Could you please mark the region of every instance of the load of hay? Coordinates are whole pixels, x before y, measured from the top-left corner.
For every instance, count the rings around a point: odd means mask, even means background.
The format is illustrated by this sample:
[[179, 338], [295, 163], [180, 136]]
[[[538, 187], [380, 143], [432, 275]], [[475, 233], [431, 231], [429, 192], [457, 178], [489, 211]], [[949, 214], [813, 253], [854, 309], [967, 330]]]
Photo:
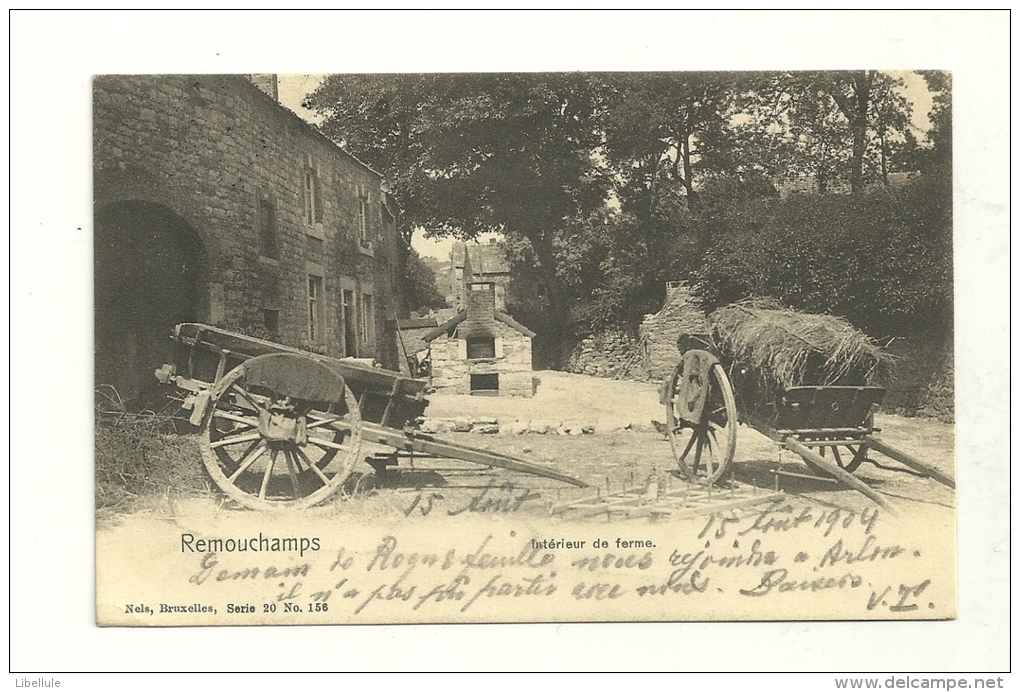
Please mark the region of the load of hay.
[[791, 387], [805, 385], [871, 385], [891, 362], [891, 357], [882, 351], [872, 339], [855, 328], [843, 318], [827, 315], [802, 313], [785, 307], [771, 299], [749, 299], [716, 310], [707, 317], [713, 329], [714, 341], [724, 356], [733, 362], [734, 384], [744, 390], [750, 385], [757, 394], [771, 397]]

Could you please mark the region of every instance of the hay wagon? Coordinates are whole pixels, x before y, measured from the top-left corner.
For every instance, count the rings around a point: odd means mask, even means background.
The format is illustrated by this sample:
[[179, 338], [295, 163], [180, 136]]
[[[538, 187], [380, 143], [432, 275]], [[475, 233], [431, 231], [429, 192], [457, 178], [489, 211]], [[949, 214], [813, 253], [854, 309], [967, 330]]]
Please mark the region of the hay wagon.
[[573, 477], [508, 456], [443, 440], [416, 430], [418, 420], [427, 407], [426, 382], [353, 360], [319, 355], [202, 324], [177, 324], [173, 334], [173, 361], [156, 371], [157, 380], [176, 386], [193, 425], [199, 426], [202, 461], [212, 480], [226, 495], [245, 506], [258, 509], [307, 508], [328, 498], [341, 488], [362, 456], [363, 442], [391, 448], [391, 452], [364, 458], [378, 473], [397, 464], [401, 455], [414, 454], [450, 458], [549, 478], [583, 487], [587, 484]]
[[661, 400], [667, 411], [667, 433], [680, 475], [692, 482], [709, 485], [722, 479], [733, 460], [736, 448], [738, 423], [745, 423], [801, 457], [812, 471], [837, 480], [865, 494], [882, 506], [888, 507], [883, 498], [852, 474], [873, 450], [953, 488], [954, 480], [875, 436], [874, 413], [884, 398], [885, 388], [867, 385], [866, 368], [845, 368], [836, 379], [823, 372], [825, 357], [819, 349], [805, 348], [806, 362], [802, 363], [803, 382], [795, 386], [766, 386], [720, 337], [718, 331], [699, 334], [681, 334], [677, 344], [681, 358], [661, 389]]

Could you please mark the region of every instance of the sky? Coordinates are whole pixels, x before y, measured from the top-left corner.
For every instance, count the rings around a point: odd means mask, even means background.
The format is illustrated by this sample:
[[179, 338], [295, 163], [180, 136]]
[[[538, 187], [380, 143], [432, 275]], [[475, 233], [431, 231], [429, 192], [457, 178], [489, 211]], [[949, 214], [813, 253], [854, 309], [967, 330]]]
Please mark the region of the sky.
[[[303, 108], [301, 104], [307, 94], [311, 93], [326, 78], [326, 74], [279, 74], [278, 79], [279, 99], [281, 104], [290, 109], [309, 122], [316, 123], [321, 122], [321, 117], [313, 111]], [[889, 75], [903, 79], [905, 86], [903, 93], [913, 104], [912, 125], [918, 139], [922, 140], [930, 125], [927, 115], [932, 105], [932, 99], [923, 78], [912, 70], [888, 70]], [[455, 240], [451, 238], [427, 239], [422, 231], [416, 231], [412, 238], [412, 246], [423, 257], [431, 257], [442, 260], [449, 258]], [[499, 234], [487, 234], [479, 238], [481, 243], [488, 242], [489, 237], [499, 237]]]
[[314, 91], [327, 75], [323, 74], [278, 74], [278, 94], [280, 103], [296, 113], [308, 122], [317, 123], [321, 121], [321, 117], [313, 111], [303, 108], [301, 104], [306, 95]]

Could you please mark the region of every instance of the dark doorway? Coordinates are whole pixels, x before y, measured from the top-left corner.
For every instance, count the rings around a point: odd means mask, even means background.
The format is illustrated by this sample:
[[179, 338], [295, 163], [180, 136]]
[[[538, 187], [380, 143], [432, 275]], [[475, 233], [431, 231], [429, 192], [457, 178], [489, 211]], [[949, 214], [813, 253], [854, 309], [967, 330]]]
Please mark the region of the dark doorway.
[[470, 394], [477, 396], [498, 396], [499, 387], [498, 374], [495, 373], [491, 374], [474, 374], [470, 375]]
[[354, 302], [354, 292], [351, 290], [342, 290], [343, 319], [344, 333], [344, 355], [348, 357], [357, 357], [357, 335], [356, 312]]
[[95, 282], [95, 386], [111, 385], [130, 408], [148, 407], [157, 399], [158, 391], [153, 372], [170, 358], [170, 336], [173, 326], [180, 322], [197, 321], [201, 304], [205, 298], [205, 254], [200, 239], [185, 221], [165, 207], [145, 202], [126, 202], [109, 205], [98, 211], [95, 220], [94, 252]]

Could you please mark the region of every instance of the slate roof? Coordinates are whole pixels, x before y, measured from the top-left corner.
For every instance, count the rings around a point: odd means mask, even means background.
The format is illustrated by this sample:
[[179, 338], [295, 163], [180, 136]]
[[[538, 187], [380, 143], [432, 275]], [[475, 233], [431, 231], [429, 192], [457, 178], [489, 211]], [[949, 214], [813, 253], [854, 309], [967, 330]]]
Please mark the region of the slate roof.
[[462, 268], [469, 264], [473, 275], [509, 274], [509, 267], [505, 258], [502, 244], [486, 244], [458, 242], [453, 245], [452, 260], [454, 268]]
[[[465, 321], [467, 315], [465, 311], [460, 311], [459, 313], [423, 336], [424, 342], [430, 342], [443, 335], [443, 334], [452, 335], [455, 328], [460, 324]], [[496, 321], [500, 322], [523, 334], [529, 338], [534, 338], [537, 334], [515, 321], [512, 317], [496, 310], [495, 315]]]
[[407, 329], [430, 328], [435, 328], [438, 324], [436, 317], [420, 317], [418, 318], [398, 319], [397, 323], [399, 329], [403, 330]]

